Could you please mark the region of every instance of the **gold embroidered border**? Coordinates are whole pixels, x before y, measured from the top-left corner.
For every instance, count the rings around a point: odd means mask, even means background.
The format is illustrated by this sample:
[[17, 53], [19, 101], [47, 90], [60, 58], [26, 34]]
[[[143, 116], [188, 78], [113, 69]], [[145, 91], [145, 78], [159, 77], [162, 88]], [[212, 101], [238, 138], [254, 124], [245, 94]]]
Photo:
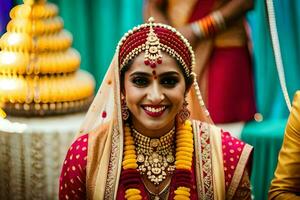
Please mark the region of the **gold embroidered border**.
[[114, 197], [114, 193], [116, 184], [115, 184], [117, 176], [116, 177], [118, 163], [117, 154], [118, 156], [119, 142], [119, 132], [117, 128], [115, 127], [113, 128], [112, 141], [112, 147], [109, 164], [108, 171], [107, 179], [105, 188], [105, 192], [104, 199], [115, 199]]
[[203, 190], [202, 186], [203, 186], [202, 180], [203, 180], [201, 176], [202, 169], [201, 162], [201, 153], [200, 148], [201, 150], [201, 144], [199, 138], [200, 140], [199, 134], [200, 136], [200, 123], [197, 121], [193, 120], [193, 129], [194, 137], [195, 155], [195, 164], [196, 182], [198, 198], [201, 199], [203, 199]]
[[252, 149], [253, 147], [247, 144], [246, 144], [243, 149], [243, 151], [241, 155], [235, 171], [231, 182], [226, 195], [226, 199], [230, 200], [231, 199], [232, 199], [241, 180], [242, 176], [244, 172], [245, 167]]
[[200, 130], [201, 136], [200, 134], [201, 146], [201, 154], [202, 152], [201, 159], [202, 168], [203, 188], [203, 198], [207, 200], [212, 199], [214, 199], [213, 186], [212, 166], [211, 149], [209, 133], [210, 135], [208, 124], [204, 123], [201, 123], [200, 128], [201, 126]]

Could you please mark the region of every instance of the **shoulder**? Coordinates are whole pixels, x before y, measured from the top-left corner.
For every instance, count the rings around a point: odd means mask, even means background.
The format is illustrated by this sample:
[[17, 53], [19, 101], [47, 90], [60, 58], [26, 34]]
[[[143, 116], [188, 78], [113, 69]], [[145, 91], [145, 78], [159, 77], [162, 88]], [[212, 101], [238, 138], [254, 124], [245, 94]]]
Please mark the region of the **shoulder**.
[[[227, 145], [225, 146], [230, 146], [233, 148], [237, 148], [241, 147], [242, 148], [247, 145], [249, 148], [253, 148], [251, 146], [237, 138], [236, 138], [233, 136], [228, 132], [223, 130], [215, 125], [204, 122], [198, 121], [200, 120], [192, 120], [193, 127], [194, 129], [198, 129], [199, 134], [204, 131], [206, 130], [209, 134], [213, 134], [218, 136], [221, 137], [222, 144]], [[198, 130], [193, 130], [196, 131]]]
[[88, 134], [84, 134], [76, 139], [70, 146], [64, 161], [63, 163], [62, 170], [61, 178], [66, 177], [70, 178], [70, 176], [74, 176], [86, 174], [85, 173], [87, 162], [87, 158], [88, 138]]
[[65, 166], [76, 166], [81, 165], [83, 168], [84, 169], [86, 165], [88, 145], [88, 134], [84, 134], [76, 139], [71, 145], [67, 153], [67, 155], [63, 164]]
[[[252, 154], [253, 148], [252, 146], [239, 139], [234, 137], [228, 132], [224, 131], [220, 128], [214, 125], [194, 120], [193, 123], [193, 128], [196, 129], [196, 134], [203, 142], [203, 138], [210, 141], [206, 142], [216, 147], [220, 148], [221, 152], [224, 162], [224, 170], [232, 174], [231, 172], [234, 172], [237, 166], [238, 165], [242, 166], [243, 170], [247, 165], [251, 165], [249, 167], [251, 171]], [[207, 137], [204, 137], [206, 133]]]
[[85, 181], [87, 161], [88, 133], [77, 138], [71, 145], [68, 151], [62, 167], [60, 178], [59, 183], [60, 181], [59, 199], [85, 199]]

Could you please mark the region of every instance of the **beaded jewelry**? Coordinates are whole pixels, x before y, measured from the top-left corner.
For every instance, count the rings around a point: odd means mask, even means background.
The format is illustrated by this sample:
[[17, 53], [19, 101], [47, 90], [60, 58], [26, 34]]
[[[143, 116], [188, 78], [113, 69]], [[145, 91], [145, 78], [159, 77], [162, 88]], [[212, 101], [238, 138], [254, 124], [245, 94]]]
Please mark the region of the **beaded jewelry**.
[[133, 128], [132, 129], [133, 133], [133, 137], [135, 142], [137, 154], [137, 161], [139, 164], [138, 171], [139, 169], [140, 174], [146, 174], [148, 178], [153, 184], [158, 185], [166, 178], [167, 173], [172, 173], [175, 168], [173, 164], [175, 159], [173, 154], [174, 144], [174, 140], [175, 128], [171, 129], [168, 133], [158, 139], [159, 138], [152, 138], [152, 139], [148, 137], [143, 135]]
[[[119, 55], [120, 71], [133, 59], [140, 53], [144, 52], [149, 55], [150, 51], [150, 47], [153, 47], [153, 51], [151, 59], [147, 61], [147, 56], [145, 62], [150, 64], [152, 60], [154, 68], [155, 61], [159, 64], [161, 61], [160, 51], [164, 51], [177, 60], [183, 67], [186, 77], [189, 77], [194, 67], [195, 63], [195, 59], [193, 50], [186, 38], [185, 38], [175, 29], [170, 26], [163, 24], [157, 23], [153, 23], [153, 18], [150, 18], [148, 23], [140, 25], [127, 32], [120, 41], [116, 50]], [[146, 52], [148, 47], [149, 54]], [[148, 43], [151, 39], [151, 45]], [[150, 33], [152, 28], [153, 32], [154, 33]], [[171, 44], [170, 40], [174, 41]]]
[[149, 20], [150, 24], [150, 28], [147, 39], [146, 44], [145, 57], [144, 62], [146, 65], [150, 65], [153, 69], [154, 68], [156, 67], [156, 63], [159, 64], [163, 63], [162, 62], [162, 56], [160, 50], [160, 44], [159, 39], [155, 33], [153, 29], [153, 23], [154, 19], [152, 18], [150, 19]]
[[[191, 122], [188, 120], [183, 123], [178, 123], [176, 130], [176, 152], [175, 167], [175, 171], [177, 175], [176, 187], [174, 199], [190, 199], [190, 191], [192, 186], [191, 179], [191, 173], [193, 154], [194, 149], [193, 142], [193, 136]], [[138, 175], [133, 170], [137, 170], [139, 171], [136, 151], [139, 147], [136, 148], [134, 138], [131, 134], [131, 129], [127, 123], [124, 128], [125, 134], [125, 142], [123, 164], [123, 170], [128, 170], [127, 174], [131, 174], [133, 179], [136, 180]], [[142, 199], [141, 192], [139, 189], [137, 189], [135, 184], [128, 181], [127, 188], [125, 192], [125, 199]], [[174, 128], [170, 132], [165, 135], [163, 141], [168, 141], [172, 134], [174, 136]], [[149, 139], [141, 139], [140, 135], [138, 140], [145, 140], [144, 144], [145, 143], [150, 144]], [[139, 132], [134, 131], [134, 136]], [[156, 198], [159, 198], [159, 194], [156, 194]], [[123, 173], [126, 174], [126, 172]]]

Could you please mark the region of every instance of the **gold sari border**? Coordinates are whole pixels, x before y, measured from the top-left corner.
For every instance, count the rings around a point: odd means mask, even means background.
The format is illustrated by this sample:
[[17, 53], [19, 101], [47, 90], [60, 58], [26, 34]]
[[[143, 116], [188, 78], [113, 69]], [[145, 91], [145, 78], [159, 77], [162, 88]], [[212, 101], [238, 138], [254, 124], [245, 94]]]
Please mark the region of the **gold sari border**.
[[117, 128], [115, 127], [113, 128], [112, 143], [112, 149], [109, 162], [107, 179], [105, 188], [105, 192], [104, 199], [116, 199], [114, 198], [115, 194], [115, 190], [117, 186], [117, 182], [116, 180], [118, 176], [116, 176], [117, 172], [118, 160], [118, 153], [119, 153], [118, 149], [120, 148], [119, 145], [119, 133]]
[[202, 168], [200, 159], [201, 155], [201, 151], [199, 151], [201, 148], [201, 144], [199, 136], [200, 134], [200, 125], [199, 121], [194, 120], [192, 121], [193, 125], [194, 140], [195, 150], [195, 166], [196, 182], [197, 194], [201, 197], [203, 196], [203, 192], [202, 194], [203, 188], [200, 186], [203, 186], [202, 181], [201, 174]]
[[253, 147], [247, 144], [245, 144], [241, 155], [235, 171], [231, 182], [228, 189], [226, 196], [226, 199], [230, 200], [233, 198], [236, 191], [243, 175], [245, 168]]
[[208, 200], [210, 199], [214, 199], [213, 181], [212, 162], [211, 148], [210, 139], [210, 132], [209, 125], [206, 123], [201, 122], [197, 121], [193, 121], [193, 128], [195, 140], [195, 148], [196, 162], [195, 167], [197, 182], [197, 186], [198, 198], [200, 199], [204, 199]]

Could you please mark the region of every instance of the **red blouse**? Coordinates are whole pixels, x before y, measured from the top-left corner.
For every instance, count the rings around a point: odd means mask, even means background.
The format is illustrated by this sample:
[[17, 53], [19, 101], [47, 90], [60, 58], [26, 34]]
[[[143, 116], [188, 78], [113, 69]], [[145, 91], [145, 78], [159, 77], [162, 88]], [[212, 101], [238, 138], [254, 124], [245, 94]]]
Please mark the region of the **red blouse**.
[[87, 154], [88, 138], [88, 134], [85, 134], [77, 139], [71, 146], [68, 151], [65, 160], [63, 164], [61, 173], [60, 177], [59, 196], [60, 200], [64, 199], [68, 200], [69, 199], [86, 199], [86, 191], [85, 186], [86, 176]]
[[[87, 156], [88, 138], [88, 134], [85, 134], [74, 141], [70, 148], [64, 161], [60, 177], [59, 200], [77, 199], [86, 199], [86, 174]], [[226, 192], [231, 181], [235, 170], [236, 164], [239, 160], [239, 156], [245, 145], [245, 143], [233, 137], [227, 132], [222, 132], [222, 143], [224, 166], [225, 178]], [[193, 187], [191, 193], [191, 199], [197, 199], [196, 185], [194, 167], [192, 167], [192, 179]], [[118, 195], [119, 199], [123, 199], [126, 190], [122, 187], [123, 183], [120, 183], [119, 188]], [[173, 177], [170, 187], [170, 195], [172, 198], [175, 188], [172, 188], [172, 182], [176, 181]]]

